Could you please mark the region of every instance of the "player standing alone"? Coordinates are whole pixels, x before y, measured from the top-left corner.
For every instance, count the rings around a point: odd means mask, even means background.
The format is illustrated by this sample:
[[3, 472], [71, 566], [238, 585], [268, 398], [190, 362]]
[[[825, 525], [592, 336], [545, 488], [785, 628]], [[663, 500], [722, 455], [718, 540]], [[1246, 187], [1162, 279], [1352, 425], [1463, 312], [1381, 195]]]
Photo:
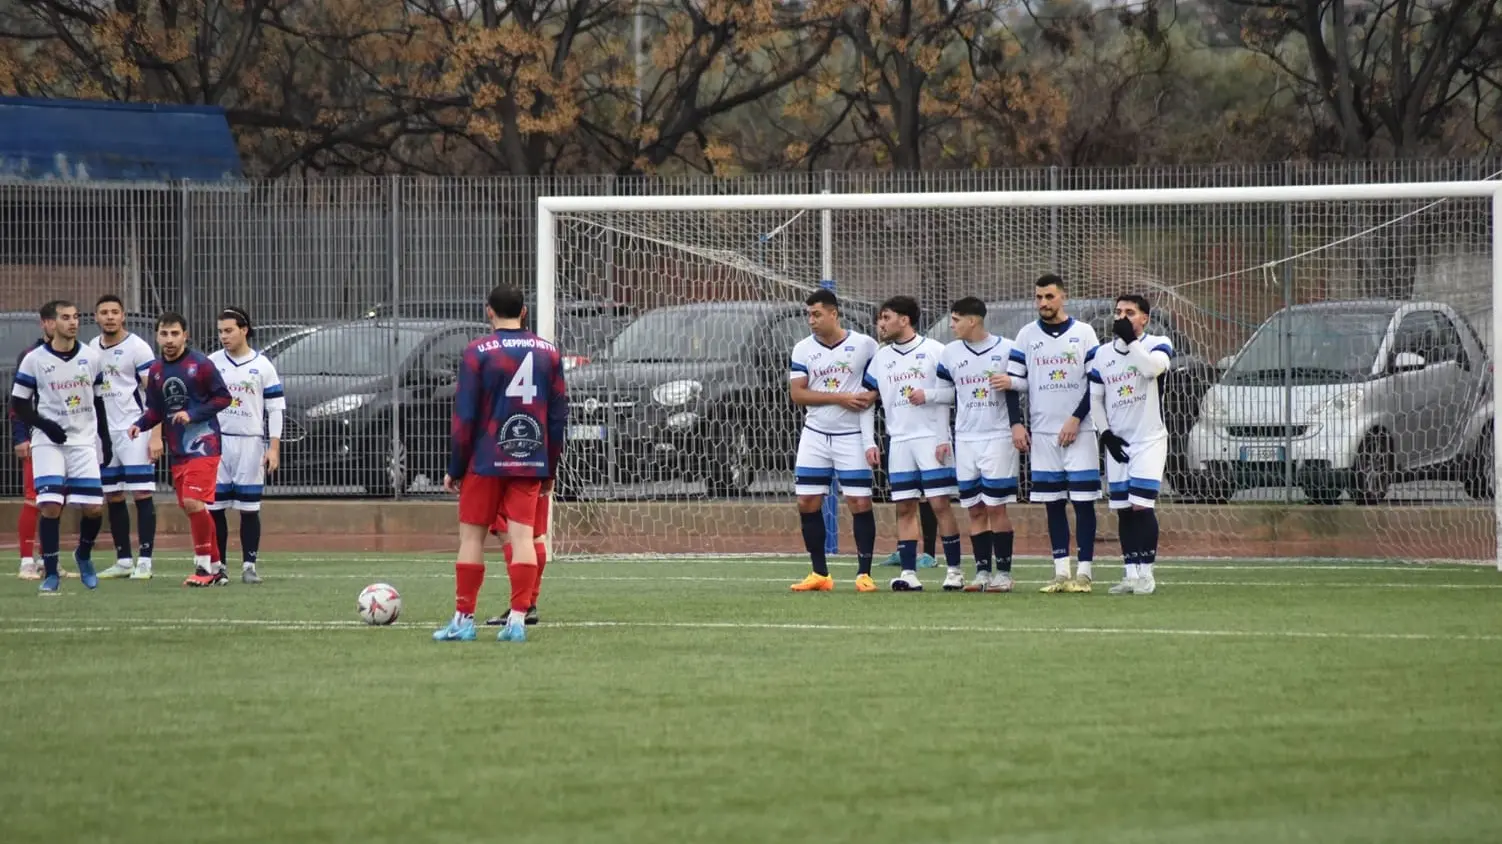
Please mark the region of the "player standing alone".
[[[1031, 501], [1044, 502], [1056, 576], [1039, 591], [1048, 593], [1092, 591], [1092, 567], [1097, 526], [1094, 502], [1100, 498], [1100, 465], [1097, 438], [1089, 420], [1090, 396], [1086, 371], [1099, 340], [1089, 324], [1078, 322], [1067, 315], [1065, 285], [1057, 275], [1044, 275], [1036, 281], [1035, 298], [1040, 319], [1021, 328], [1013, 344], [1023, 354], [1020, 360], [1014, 357], [1008, 374], [1027, 379], [1031, 433], [1024, 446], [1031, 448]], [[1079, 561], [1077, 576], [1071, 578], [1070, 539], [1066, 501], [1074, 503]]]
[[[95, 319], [102, 333], [89, 344], [91, 354], [98, 359], [104, 376], [101, 386], [113, 454], [112, 462], [100, 468], [115, 551], [115, 564], [98, 573], [101, 579], [128, 578], [142, 580], [151, 578], [156, 519], [153, 495], [155, 490], [155, 465], [164, 450], [159, 429], [144, 441], [128, 438], [127, 430], [136, 420], [142, 407], [140, 396], [146, 373], [156, 356], [147, 341], [125, 329], [123, 301], [117, 295], [107, 294], [96, 300]], [[127, 496], [135, 499], [139, 531], [139, 559], [133, 562]]]
[[521, 292], [508, 287], [496, 287], [487, 298], [487, 314], [495, 331], [467, 346], [460, 364], [451, 432], [452, 447], [444, 487], [459, 494], [459, 548], [456, 563], [456, 611], [449, 624], [432, 635], [436, 641], [473, 641], [476, 637], [474, 611], [485, 572], [483, 548], [487, 530], [503, 515], [512, 551], [507, 567], [511, 588], [510, 615], [496, 638], [500, 641], [526, 642], [525, 619], [539, 577], [534, 528], [545, 525], [547, 500], [562, 453], [568, 409], [560, 355], [555, 346], [521, 327], [527, 312]]
[[1162, 380], [1172, 366], [1173, 349], [1169, 338], [1145, 333], [1151, 306], [1144, 296], [1129, 294], [1117, 298], [1112, 342], [1098, 349], [1088, 375], [1092, 397], [1091, 416], [1108, 453], [1106, 466], [1110, 508], [1117, 512], [1125, 570], [1123, 581], [1109, 590], [1110, 594], [1151, 594], [1157, 589], [1153, 569], [1157, 553], [1159, 529], [1155, 508], [1166, 464], [1168, 441], [1162, 406]]
[[949, 374], [940, 363], [944, 348], [939, 342], [918, 335], [914, 328], [920, 318], [919, 305], [911, 296], [896, 296], [881, 304], [876, 325], [881, 340], [888, 343], [877, 350], [868, 372], [879, 390], [891, 443], [888, 459], [891, 498], [896, 503], [901, 574], [889, 582], [892, 591], [923, 591], [916, 573], [919, 526], [917, 498], [923, 496], [932, 504], [938, 522], [947, 566], [946, 587], [963, 588], [962, 554], [957, 523], [948, 499], [958, 493], [949, 434], [949, 411], [944, 405], [954, 402], [954, 388]]
[[1011, 573], [1015, 535], [1006, 506], [1018, 499], [1018, 439], [1025, 438], [1018, 390], [1025, 387], [1023, 380], [1005, 374], [1016, 353], [1010, 340], [990, 334], [985, 327], [986, 306], [979, 298], [967, 297], [956, 301], [951, 308], [951, 328], [957, 339], [945, 346], [941, 362], [955, 384], [954, 448], [960, 503], [970, 514], [969, 523], [976, 564], [975, 579], [963, 589], [968, 592], [1012, 592], [1013, 584]]
[[260, 512], [265, 476], [278, 468], [280, 444], [284, 423], [285, 399], [281, 381], [273, 363], [248, 345], [254, 330], [246, 309], [232, 307], [222, 310], [218, 320], [218, 332], [222, 348], [209, 355], [232, 397], [230, 405], [218, 415], [223, 440], [214, 499], [208, 506], [216, 527], [217, 550], [221, 560], [225, 559], [228, 541], [227, 508], [238, 510], [242, 557], [242, 582], [249, 584], [262, 583], [256, 568], [261, 531]]
[[89, 590], [97, 587], [98, 579], [89, 556], [102, 524], [103, 493], [100, 478], [100, 463], [108, 463], [112, 455], [103, 400], [97, 389], [103, 377], [98, 359], [76, 341], [80, 321], [76, 304], [61, 300], [55, 302], [56, 318], [50, 342], [32, 349], [21, 361], [12, 390], [11, 410], [33, 430], [30, 453], [39, 513], [38, 537], [45, 571], [40, 593], [57, 594], [60, 581], [58, 564], [61, 510], [64, 504], [81, 508], [80, 537], [74, 556], [80, 579]]
[[876, 528], [871, 499], [874, 466], [880, 464], [875, 442], [874, 393], [867, 383], [869, 365], [878, 348], [874, 338], [841, 327], [838, 299], [831, 290], [817, 290], [805, 300], [811, 335], [799, 341], [791, 350], [790, 389], [793, 403], [808, 408], [795, 463], [795, 488], [803, 538], [812, 562], [812, 573], [790, 588], [794, 591], [828, 591], [834, 588], [825, 553], [826, 529], [821, 507], [834, 479], [838, 480], [850, 510], [858, 560], [855, 588], [860, 592], [878, 591], [871, 574]]
[[188, 518], [194, 550], [194, 573], [184, 581], [184, 586], [203, 587], [226, 585], [230, 582], [219, 555], [214, 521], [206, 507], [213, 502], [221, 452], [221, 438], [217, 415], [231, 404], [231, 396], [213, 362], [204, 353], [189, 347], [185, 317], [169, 311], [157, 319], [157, 341], [162, 356], [149, 367], [144, 414], [127, 432], [131, 439], [162, 424], [171, 462], [172, 476], [179, 503]]

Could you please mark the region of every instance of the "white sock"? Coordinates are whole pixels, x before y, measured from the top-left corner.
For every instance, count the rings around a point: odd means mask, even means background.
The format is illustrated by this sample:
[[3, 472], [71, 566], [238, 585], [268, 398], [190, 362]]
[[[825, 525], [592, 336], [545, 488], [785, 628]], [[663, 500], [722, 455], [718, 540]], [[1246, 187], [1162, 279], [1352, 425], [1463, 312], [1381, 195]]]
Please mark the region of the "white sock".
[[508, 621], [508, 625], [524, 625], [526, 615], [525, 611], [519, 611], [514, 609], [509, 612]]
[[1092, 570], [1093, 561], [1082, 560], [1078, 562], [1077, 569], [1077, 576], [1091, 578], [1093, 577]]
[[22, 568], [28, 568], [33, 567], [36, 565], [34, 557], [23, 557], [20, 564]]
[[247, 571], [254, 571], [256, 566], [255, 562], [245, 561], [242, 564], [242, 570]]
[[1128, 579], [1133, 579], [1139, 577], [1139, 565], [1134, 563], [1125, 564], [1125, 577]]
[[212, 565], [210, 557], [206, 555], [195, 555], [194, 560], [194, 566], [197, 571], [212, 573]]
[[133, 560], [129, 557], [122, 558], [117, 558], [115, 566], [122, 568], [129, 568], [133, 567]]
[[140, 557], [135, 564], [137, 569], [151, 570], [152, 566], [152, 561], [151, 557]]
[[473, 614], [467, 614], [456, 611], [452, 622], [457, 625], [472, 624], [474, 619]]
[[1140, 577], [1146, 579], [1153, 579], [1153, 564], [1139, 564]]
[[1054, 559], [1055, 576], [1062, 577], [1069, 577], [1071, 572], [1071, 559], [1067, 557]]
[[947, 566], [947, 572], [952, 575], [963, 575], [963, 566]]

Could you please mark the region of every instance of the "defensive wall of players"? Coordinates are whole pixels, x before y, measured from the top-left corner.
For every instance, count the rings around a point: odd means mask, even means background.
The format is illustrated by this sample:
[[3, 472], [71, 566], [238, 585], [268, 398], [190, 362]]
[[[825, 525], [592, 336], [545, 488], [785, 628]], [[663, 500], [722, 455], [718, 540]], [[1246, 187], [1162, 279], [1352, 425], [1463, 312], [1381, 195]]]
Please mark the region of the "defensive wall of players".
[[[1175, 505], [1161, 509], [1162, 557], [1375, 558], [1418, 560], [1470, 560], [1492, 563], [1495, 552], [1492, 510], [1484, 507], [1368, 507], [1259, 504], [1235, 505]], [[557, 554], [703, 553], [726, 554], [804, 553], [796, 514], [784, 500], [734, 502], [657, 502], [599, 503], [557, 502], [553, 526]], [[453, 551], [454, 501], [340, 501], [272, 500], [264, 502], [264, 520], [274, 527], [263, 540], [263, 559], [274, 568], [277, 552], [360, 551]], [[1017, 554], [1047, 556], [1047, 532], [1042, 505], [1022, 504], [1011, 507], [1017, 528]], [[176, 508], [161, 507], [158, 548], [183, 554], [189, 548], [187, 521]], [[878, 558], [895, 548], [894, 514], [891, 507], [877, 507]], [[1113, 520], [1102, 518], [1097, 546], [1099, 559], [1110, 559], [1115, 540]], [[19, 500], [0, 501], [0, 523], [14, 524]], [[63, 536], [76, 529], [76, 510], [64, 511]], [[840, 536], [849, 537], [848, 513], [842, 510]]]

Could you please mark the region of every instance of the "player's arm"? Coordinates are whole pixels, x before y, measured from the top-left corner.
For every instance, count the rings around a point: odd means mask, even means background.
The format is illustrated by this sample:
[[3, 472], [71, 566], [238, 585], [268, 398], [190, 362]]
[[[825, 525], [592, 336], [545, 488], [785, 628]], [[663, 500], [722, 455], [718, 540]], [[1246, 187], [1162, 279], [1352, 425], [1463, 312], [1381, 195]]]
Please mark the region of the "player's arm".
[[1088, 410], [1090, 418], [1095, 429], [1100, 432], [1106, 431], [1109, 427], [1109, 423], [1105, 400], [1106, 396], [1104, 382], [1097, 369], [1091, 368], [1087, 373], [1088, 385], [1087, 396], [1090, 400]]
[[142, 432], [153, 430], [165, 420], [166, 416], [165, 400], [160, 389], [153, 386], [148, 378], [147, 386], [144, 391], [144, 401], [145, 407], [142, 415], [133, 426]]
[[30, 427], [42, 430], [54, 442], [60, 444], [66, 440], [66, 433], [61, 425], [41, 416], [34, 401], [37, 385], [36, 375], [32, 356], [28, 355], [17, 370], [12, 389], [10, 407], [14, 416]]
[[267, 430], [269, 442], [268, 451], [269, 468], [274, 470], [279, 464], [279, 456], [280, 442], [283, 434], [286, 403], [284, 389], [277, 372], [269, 360], [266, 364], [269, 370], [264, 376], [262, 398], [265, 411], [267, 415]]
[[1147, 349], [1141, 338], [1137, 338], [1127, 345], [1125, 358], [1129, 364], [1137, 366], [1143, 380], [1153, 380], [1169, 370], [1172, 364], [1173, 350], [1171, 344], [1165, 339], [1158, 341], [1151, 349]]
[[[148, 347], [142, 342], [142, 353], [136, 367], [140, 392], [144, 400], [149, 384], [149, 375], [151, 367], [155, 360]], [[163, 436], [161, 427], [151, 428], [150, 441], [150, 447], [153, 453], [159, 454], [163, 449]]]
[[201, 403], [191, 407], [188, 412], [190, 422], [195, 423], [207, 421], [229, 407], [232, 401], [232, 397], [217, 367], [211, 364], [199, 366], [199, 383], [204, 399]]
[[472, 347], [465, 350], [459, 367], [454, 408], [451, 420], [451, 445], [447, 475], [456, 481], [466, 475], [474, 450], [475, 425], [480, 415], [480, 404], [484, 397], [481, 375], [482, 365], [478, 352]]
[[925, 392], [926, 403], [945, 405], [951, 405], [955, 404], [956, 391], [951, 373], [943, 363], [936, 363], [936, 374], [938, 382], [930, 394]]
[[553, 360], [553, 376], [549, 391], [547, 411], [549, 477], [556, 477], [560, 467], [566, 441], [566, 428], [569, 412], [567, 389], [560, 356], [555, 352]]

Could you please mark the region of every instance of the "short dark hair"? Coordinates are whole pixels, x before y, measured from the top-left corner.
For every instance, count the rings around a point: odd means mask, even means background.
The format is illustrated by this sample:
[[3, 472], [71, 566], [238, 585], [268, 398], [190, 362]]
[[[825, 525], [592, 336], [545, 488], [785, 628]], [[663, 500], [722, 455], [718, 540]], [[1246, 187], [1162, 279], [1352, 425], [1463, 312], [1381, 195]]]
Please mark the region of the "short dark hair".
[[488, 294], [487, 304], [498, 318], [507, 319], [519, 319], [525, 307], [525, 300], [520, 290], [506, 285], [499, 285]]
[[121, 297], [112, 293], [108, 293], [101, 296], [96, 300], [95, 307], [96, 311], [102, 304], [113, 303], [119, 305], [124, 311], [124, 303]]
[[156, 322], [156, 328], [159, 330], [165, 327], [175, 325], [181, 327], [186, 334], [188, 331], [188, 326], [185, 317], [180, 313], [173, 311], [167, 311], [160, 314]]
[[920, 307], [916, 299], [910, 296], [898, 295], [887, 299], [878, 307], [878, 314], [882, 311], [890, 311], [900, 316], [905, 316], [909, 318], [911, 324], [916, 327], [920, 321], [921, 315]]
[[1056, 274], [1049, 273], [1039, 277], [1035, 283], [1035, 288], [1041, 288], [1049, 286], [1056, 286], [1062, 291], [1067, 292], [1067, 288], [1063, 279]]
[[822, 288], [812, 292], [804, 301], [806, 306], [823, 305], [837, 311], [839, 310], [839, 302], [837, 297], [832, 290], [826, 288]]
[[58, 300], [52, 300], [43, 304], [38, 311], [40, 319], [45, 320], [56, 320], [57, 316]]
[[56, 319], [58, 311], [68, 307], [77, 310], [77, 305], [72, 301], [64, 299], [58, 299], [48, 304], [53, 308], [53, 315], [51, 318]]
[[1116, 299], [1116, 303], [1126, 302], [1135, 306], [1143, 315], [1148, 315], [1152, 312], [1149, 301], [1144, 295], [1133, 293], [1119, 295]]
[[218, 316], [218, 320], [233, 320], [237, 326], [246, 329], [248, 337], [254, 336], [254, 329], [247, 310], [239, 306], [228, 306], [221, 311]]
[[971, 296], [961, 298], [953, 303], [951, 307], [951, 313], [963, 316], [975, 316], [985, 318], [987, 311], [985, 303], [979, 298]]

